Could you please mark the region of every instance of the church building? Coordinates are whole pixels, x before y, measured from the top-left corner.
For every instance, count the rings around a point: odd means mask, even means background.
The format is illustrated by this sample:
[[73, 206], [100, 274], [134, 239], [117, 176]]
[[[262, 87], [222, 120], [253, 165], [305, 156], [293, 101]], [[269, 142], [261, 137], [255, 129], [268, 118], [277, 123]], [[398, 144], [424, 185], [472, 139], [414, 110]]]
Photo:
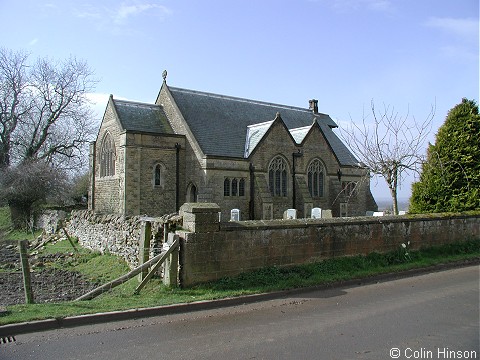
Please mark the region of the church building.
[[107, 214], [159, 216], [176, 212], [184, 202], [208, 202], [220, 205], [222, 220], [229, 220], [231, 209], [240, 209], [241, 220], [256, 219], [281, 219], [286, 209], [296, 209], [299, 217], [310, 217], [312, 208], [331, 210], [333, 216], [359, 216], [378, 208], [371, 194], [369, 173], [358, 161], [333, 131], [338, 126], [328, 115], [318, 112], [318, 100], [309, 100], [308, 107], [300, 108], [167, 86], [165, 71], [164, 80], [154, 105], [114, 99], [110, 96], [96, 140], [90, 147], [90, 181], [89, 208], [97, 213]]

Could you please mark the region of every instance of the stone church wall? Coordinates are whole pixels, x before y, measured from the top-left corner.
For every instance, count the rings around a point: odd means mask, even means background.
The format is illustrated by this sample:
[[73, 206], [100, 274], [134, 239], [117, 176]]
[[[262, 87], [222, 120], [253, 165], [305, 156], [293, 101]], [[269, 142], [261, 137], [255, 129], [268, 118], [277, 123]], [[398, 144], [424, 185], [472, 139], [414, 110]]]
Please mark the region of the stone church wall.
[[[184, 190], [185, 167], [183, 165], [185, 161], [185, 140], [183, 136], [155, 136], [147, 134], [127, 134], [127, 143], [125, 148], [126, 156], [126, 174], [125, 197], [126, 201], [129, 205], [125, 215], [129, 216], [140, 215], [158, 216], [176, 212], [176, 144], [180, 145], [179, 160], [179, 196], [182, 202], [185, 197]], [[161, 180], [159, 185], [155, 185], [154, 180], [155, 168], [157, 164], [161, 167]]]
[[[197, 200], [201, 202], [211, 202], [212, 200], [210, 188], [208, 188], [205, 176], [206, 162], [198, 145], [190, 132], [185, 125], [186, 123], [181, 116], [180, 112], [170, 97], [166, 90], [162, 87], [158, 98], [156, 104], [162, 106], [172, 128], [176, 134], [181, 134], [186, 137], [185, 146], [184, 164], [185, 174], [182, 191], [185, 196], [181, 197], [187, 201], [192, 201], [193, 199], [189, 198], [189, 191], [192, 186], [196, 187], [198, 196]], [[180, 204], [184, 203], [181, 200]]]
[[[124, 146], [125, 138], [121, 135], [120, 128], [113, 111], [110, 106], [108, 106], [97, 138], [95, 160], [95, 167], [94, 171], [95, 181], [94, 206], [96, 211], [100, 213], [115, 213], [119, 214], [123, 212], [124, 206], [124, 183], [123, 179], [124, 167]], [[110, 134], [115, 143], [115, 150], [116, 154], [115, 165], [115, 175], [112, 176], [100, 177], [100, 158], [102, 142], [106, 133]]]

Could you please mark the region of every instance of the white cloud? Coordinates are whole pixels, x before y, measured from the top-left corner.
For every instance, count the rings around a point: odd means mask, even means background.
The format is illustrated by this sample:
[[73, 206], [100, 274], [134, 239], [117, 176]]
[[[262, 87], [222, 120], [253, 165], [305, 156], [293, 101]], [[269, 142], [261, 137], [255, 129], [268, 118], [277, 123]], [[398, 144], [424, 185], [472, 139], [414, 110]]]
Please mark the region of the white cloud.
[[478, 19], [468, 18], [445, 18], [431, 17], [425, 24], [430, 27], [437, 28], [465, 39], [471, 39], [478, 40], [479, 32], [479, 23]]
[[356, 11], [364, 9], [381, 12], [388, 12], [393, 10], [393, 5], [391, 0], [335, 0], [331, 1], [324, 1], [328, 4], [331, 4], [333, 8], [339, 11], [346, 11], [344, 12], [352, 11]]
[[77, 17], [82, 18], [101, 19], [105, 10], [106, 9], [97, 7], [88, 4], [84, 4], [83, 3], [82, 8], [76, 9], [74, 11], [74, 15]]
[[440, 30], [454, 37], [454, 40], [450, 40], [450, 43], [446, 43], [438, 49], [443, 56], [450, 58], [453, 58], [457, 60], [470, 61], [478, 61], [479, 22], [478, 19], [468, 18], [445, 18], [431, 17], [425, 24], [426, 26]]
[[38, 38], [35, 38], [31, 40], [28, 44], [29, 46], [33, 46], [38, 42]]
[[132, 3], [124, 2], [115, 11], [113, 15], [113, 19], [115, 23], [119, 24], [123, 23], [128, 19], [135, 16], [148, 12], [148, 14], [159, 17], [163, 17], [170, 14], [171, 10], [164, 6], [159, 4], [151, 3], [142, 3], [136, 2]]
[[162, 19], [172, 14], [172, 11], [167, 7], [158, 3], [157, 0], [128, 0], [111, 7], [87, 3], [78, 5], [73, 11], [74, 16], [84, 19], [89, 19], [94, 21], [94, 26], [103, 31], [107, 31], [116, 35], [123, 35], [138, 32], [138, 27], [131, 27], [133, 21], [143, 21], [143, 17], [147, 16]]

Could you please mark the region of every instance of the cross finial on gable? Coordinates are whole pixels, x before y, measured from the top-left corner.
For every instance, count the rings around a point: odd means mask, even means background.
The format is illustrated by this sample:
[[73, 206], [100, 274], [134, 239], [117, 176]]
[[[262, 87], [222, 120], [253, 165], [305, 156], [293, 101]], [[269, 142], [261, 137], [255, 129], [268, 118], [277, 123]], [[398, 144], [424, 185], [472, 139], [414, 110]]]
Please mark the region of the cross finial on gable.
[[166, 81], [167, 75], [167, 73], [168, 75], [167, 70], [164, 70], [162, 74], [163, 80], [165, 83]]

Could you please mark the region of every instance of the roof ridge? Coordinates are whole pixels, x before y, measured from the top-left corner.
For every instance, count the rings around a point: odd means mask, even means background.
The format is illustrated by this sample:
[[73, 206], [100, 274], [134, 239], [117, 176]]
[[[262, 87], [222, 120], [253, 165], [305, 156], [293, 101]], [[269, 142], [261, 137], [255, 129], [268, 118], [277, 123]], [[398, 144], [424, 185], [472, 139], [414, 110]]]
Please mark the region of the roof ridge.
[[256, 123], [248, 125], [247, 124], [247, 128], [252, 128], [256, 127], [263, 126], [267, 125], [268, 123], [272, 123], [276, 120], [267, 120], [269, 121], [265, 121], [260, 123]]
[[162, 107], [161, 105], [157, 104], [148, 103], [139, 101], [128, 100], [118, 99], [113, 98], [113, 101], [117, 103], [123, 103], [131, 105], [143, 106], [158, 107]]
[[268, 106], [277, 108], [281, 108], [291, 110], [305, 112], [311, 112], [311, 110], [304, 108], [286, 105], [256, 100], [238, 97], [207, 92], [194, 90], [186, 89], [175, 87], [169, 87], [170, 90], [179, 91], [185, 93], [190, 93], [205, 96], [213, 97], [221, 99], [227, 99], [247, 103]]
[[293, 128], [289, 129], [290, 132], [295, 131], [301, 131], [307, 129], [309, 129], [314, 125], [312, 124], [308, 125], [295, 128]]

